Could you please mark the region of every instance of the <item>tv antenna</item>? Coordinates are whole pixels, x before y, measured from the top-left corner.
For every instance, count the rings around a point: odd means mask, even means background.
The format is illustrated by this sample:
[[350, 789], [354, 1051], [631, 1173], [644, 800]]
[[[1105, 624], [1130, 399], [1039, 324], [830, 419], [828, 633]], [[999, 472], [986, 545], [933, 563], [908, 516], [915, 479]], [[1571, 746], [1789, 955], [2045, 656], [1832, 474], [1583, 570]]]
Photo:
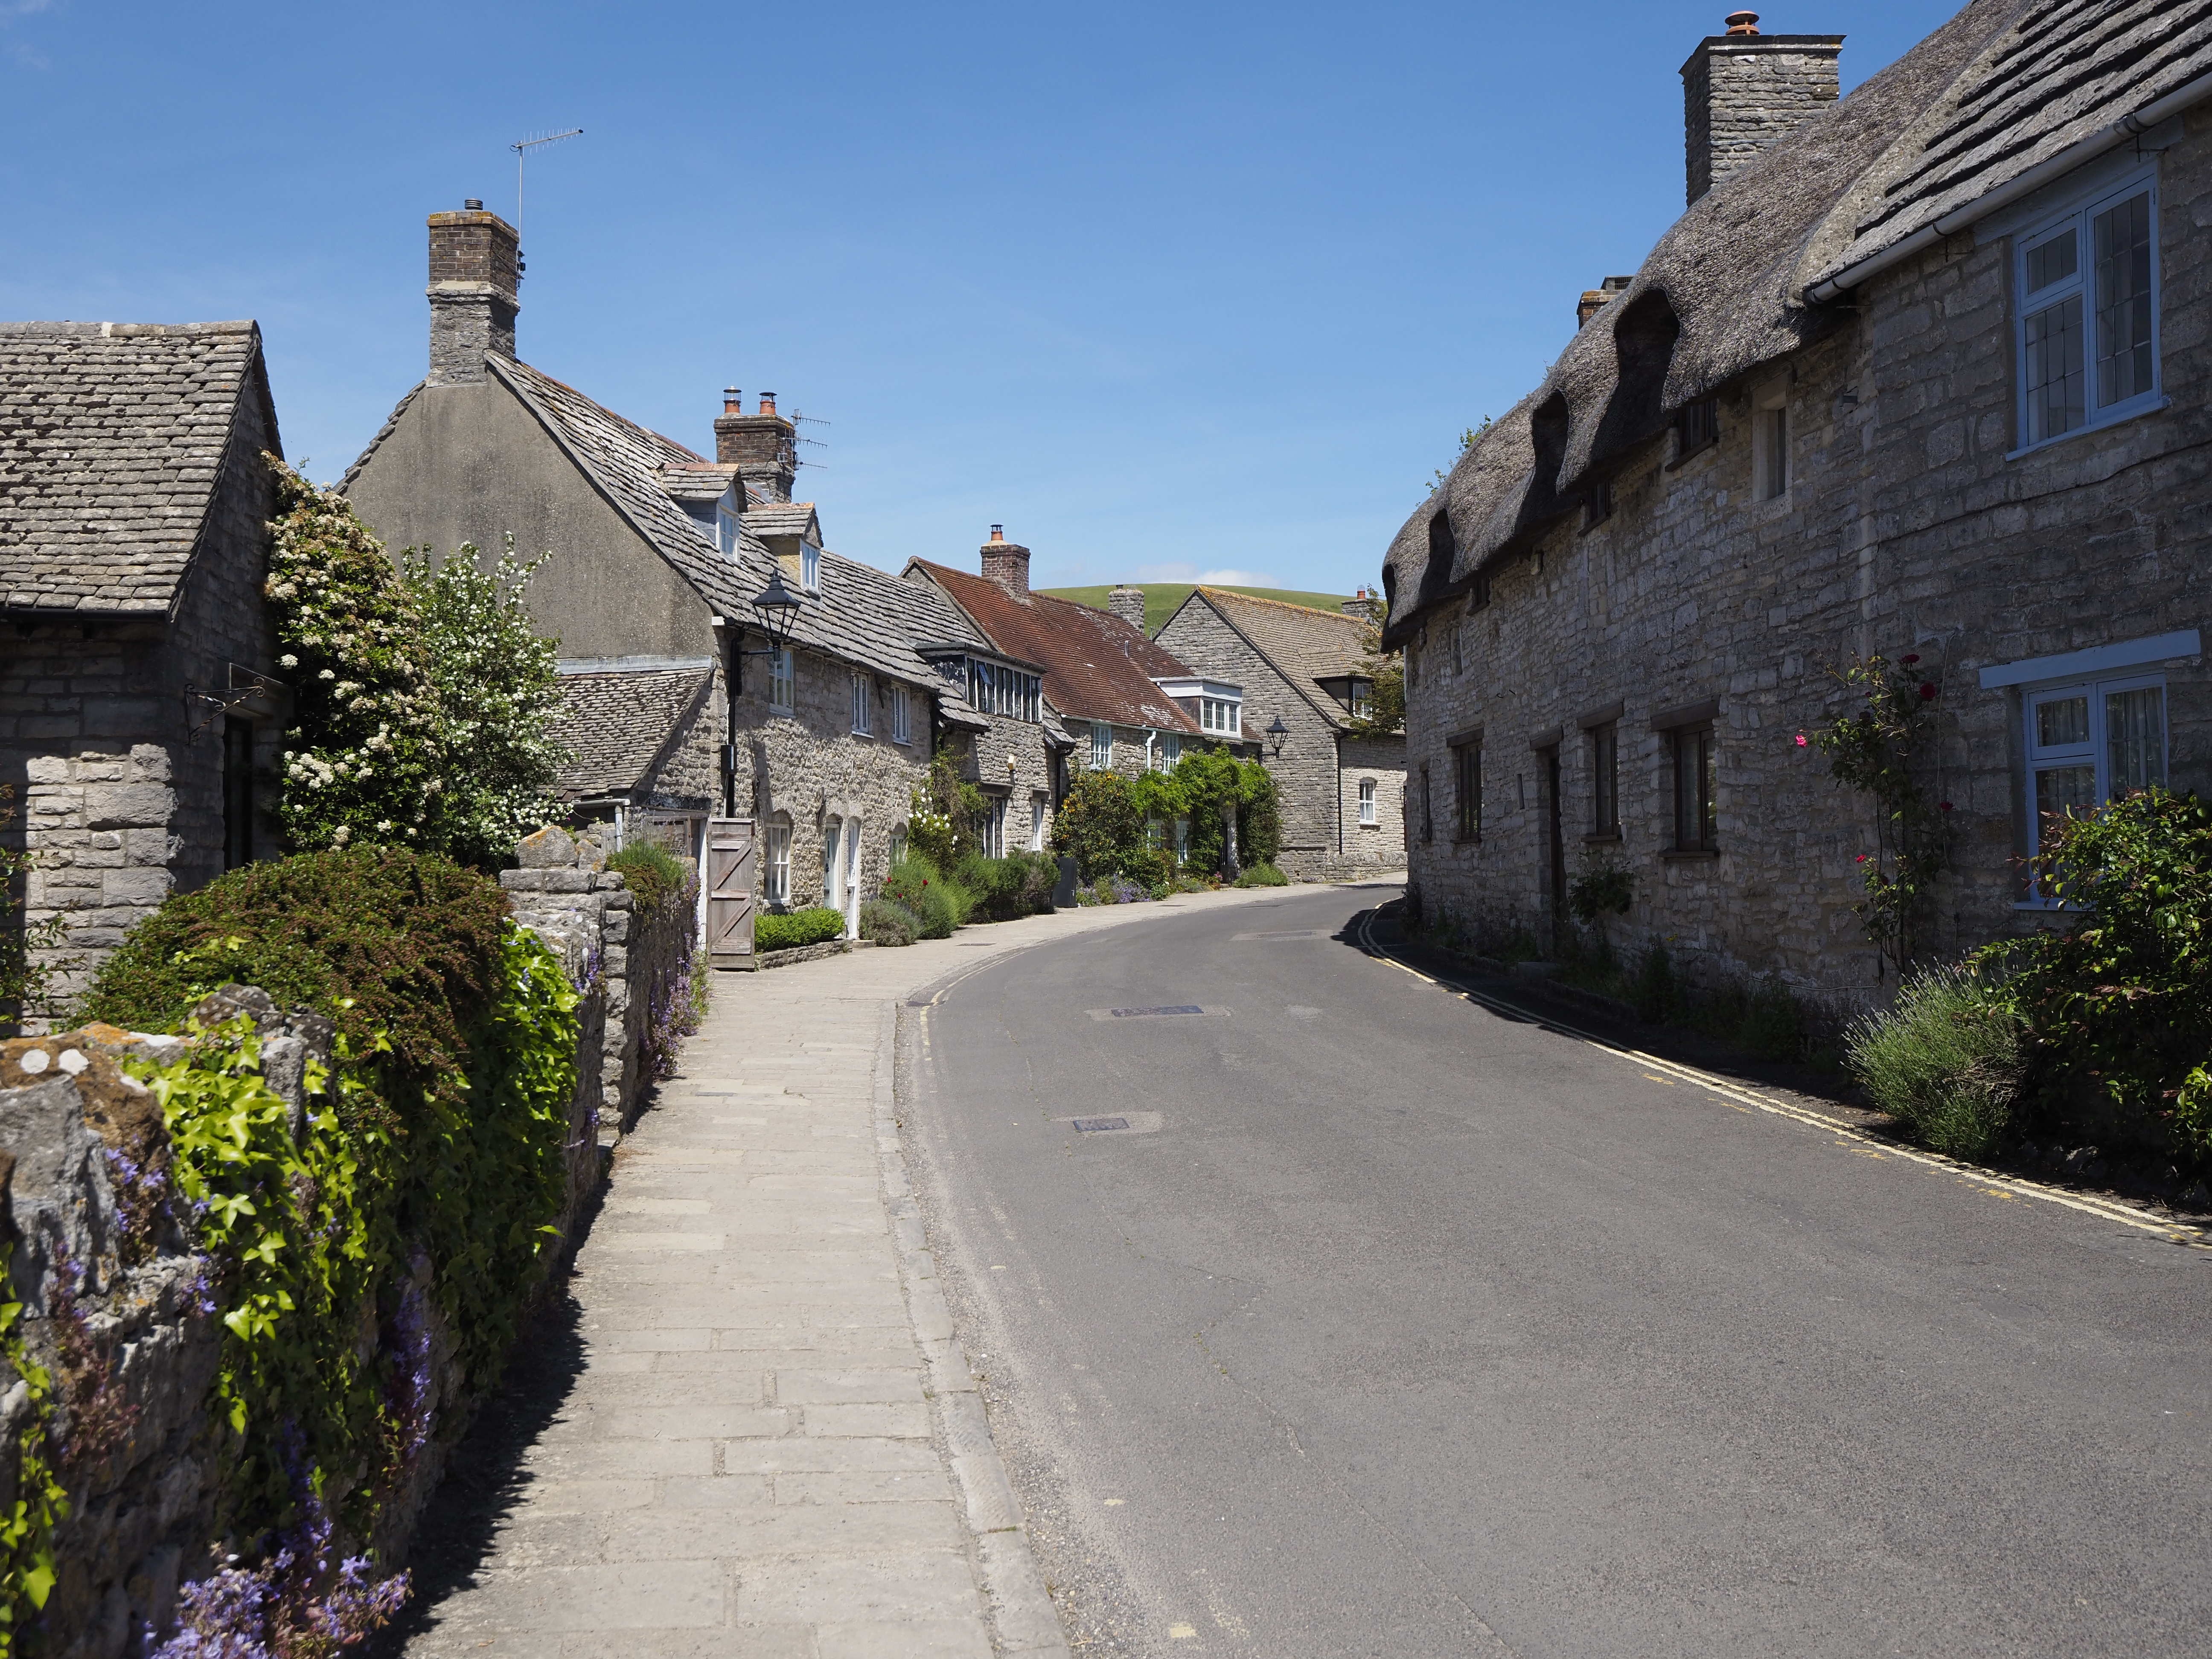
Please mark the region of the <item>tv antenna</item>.
[[525, 173], [528, 151], [532, 149], [582, 135], [584, 130], [580, 128], [520, 140], [509, 146], [518, 154], [518, 185], [516, 227], [518, 246], [520, 243], [523, 217]]
[[[823, 418], [808, 416], [794, 407], [792, 417], [795, 427], [799, 423], [826, 425], [832, 423]], [[827, 443], [795, 433], [796, 443], [817, 447], [827, 447]], [[825, 464], [817, 461], [797, 459], [797, 465], [826, 471]]]

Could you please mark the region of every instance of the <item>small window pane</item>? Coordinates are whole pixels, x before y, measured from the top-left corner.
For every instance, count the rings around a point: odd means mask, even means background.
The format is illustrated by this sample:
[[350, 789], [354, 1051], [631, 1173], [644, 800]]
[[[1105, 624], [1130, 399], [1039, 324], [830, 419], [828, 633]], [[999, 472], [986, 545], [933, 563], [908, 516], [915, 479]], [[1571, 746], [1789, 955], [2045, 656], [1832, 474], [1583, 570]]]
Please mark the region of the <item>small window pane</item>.
[[1609, 723], [1592, 730], [1594, 789], [1593, 834], [1604, 835], [1619, 833], [1617, 795], [1617, 726]]
[[2063, 233], [2030, 249], [2027, 255], [2027, 290], [2033, 294], [2075, 275], [2078, 268], [2077, 236], [2071, 223]]
[[2026, 326], [2026, 382], [2027, 396], [2027, 440], [2032, 442], [2063, 434], [2084, 423], [2087, 387], [2083, 363], [2081, 299], [2078, 295], [2028, 317]]
[[2089, 741], [2087, 699], [2086, 695], [2044, 702], [2037, 706], [2037, 746], [2046, 749], [2085, 744]]
[[2116, 798], [2166, 783], [2166, 745], [2163, 717], [2163, 688], [2153, 686], [2106, 695], [2104, 702], [2110, 795]]
[[2097, 400], [2100, 405], [2113, 404], [2151, 391], [2154, 381], [2151, 341], [2151, 240], [2148, 192], [2142, 193], [2094, 217], [2093, 228], [2096, 264], [2097, 327]]
[[2069, 812], [2084, 817], [2096, 806], [2095, 771], [2094, 765], [2085, 764], [2040, 769], [2035, 774], [2039, 844], [2049, 836], [2051, 823]]

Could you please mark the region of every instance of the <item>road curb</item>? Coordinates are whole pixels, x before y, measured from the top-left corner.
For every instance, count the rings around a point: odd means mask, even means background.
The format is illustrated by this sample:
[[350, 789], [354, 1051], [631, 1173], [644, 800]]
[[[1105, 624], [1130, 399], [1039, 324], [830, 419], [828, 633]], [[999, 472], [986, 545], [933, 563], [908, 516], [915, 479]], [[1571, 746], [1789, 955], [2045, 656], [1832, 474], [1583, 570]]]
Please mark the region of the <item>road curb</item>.
[[898, 1130], [896, 1090], [897, 999], [882, 1004], [876, 1041], [872, 1102], [884, 1198], [899, 1251], [901, 1285], [915, 1337], [925, 1355], [930, 1401], [972, 1542], [971, 1556], [984, 1594], [996, 1650], [1001, 1655], [1066, 1659], [1069, 1652], [1055, 1607], [1033, 1558], [1017, 1498], [990, 1431], [980, 1391], [957, 1337], [923, 1228]]

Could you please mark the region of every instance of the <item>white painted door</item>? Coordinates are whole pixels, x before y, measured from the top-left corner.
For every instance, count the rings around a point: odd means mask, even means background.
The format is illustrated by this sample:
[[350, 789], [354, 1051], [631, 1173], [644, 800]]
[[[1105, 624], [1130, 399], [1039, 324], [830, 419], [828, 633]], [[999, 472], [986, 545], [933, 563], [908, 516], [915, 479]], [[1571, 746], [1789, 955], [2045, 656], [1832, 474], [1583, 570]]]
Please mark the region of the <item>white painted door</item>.
[[860, 820], [847, 820], [845, 840], [846, 859], [844, 878], [847, 938], [857, 938], [861, 884], [860, 877], [861, 829]]

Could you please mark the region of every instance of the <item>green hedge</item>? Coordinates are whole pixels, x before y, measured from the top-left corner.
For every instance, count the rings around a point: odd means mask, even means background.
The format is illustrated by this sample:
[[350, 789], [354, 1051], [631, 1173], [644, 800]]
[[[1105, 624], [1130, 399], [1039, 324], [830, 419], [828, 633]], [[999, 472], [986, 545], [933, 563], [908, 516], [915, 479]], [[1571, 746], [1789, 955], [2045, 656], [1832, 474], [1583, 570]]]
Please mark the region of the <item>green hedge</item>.
[[840, 911], [826, 907], [813, 907], [783, 915], [764, 914], [757, 915], [755, 926], [755, 950], [763, 953], [830, 941], [843, 937], [846, 920]]
[[168, 902], [133, 931], [97, 975], [84, 1013], [138, 1030], [177, 1030], [202, 996], [227, 981], [260, 986], [282, 1006], [304, 1005], [337, 1025], [337, 1061], [295, 1136], [285, 1106], [263, 1085], [250, 1026], [204, 1041], [176, 1066], [142, 1073], [162, 1103], [168, 1149], [132, 1176], [135, 1200], [166, 1206], [213, 1259], [212, 1293], [224, 1335], [215, 1398], [238, 1436], [223, 1455], [223, 1529], [252, 1553], [272, 1529], [301, 1524], [301, 1468], [346, 1493], [343, 1522], [360, 1538], [432, 1431], [425, 1293], [436, 1299], [467, 1391], [478, 1394], [496, 1379], [524, 1310], [559, 1241], [551, 1232], [567, 1192], [567, 1126], [575, 1086], [577, 995], [544, 944], [507, 918], [498, 885], [442, 858], [365, 848], [252, 866]]
[[975, 908], [990, 921], [1005, 921], [1051, 910], [1051, 896], [1057, 873], [1056, 861], [1045, 854], [1016, 851], [997, 860], [973, 854], [959, 861], [955, 872], [958, 884], [971, 896]]

